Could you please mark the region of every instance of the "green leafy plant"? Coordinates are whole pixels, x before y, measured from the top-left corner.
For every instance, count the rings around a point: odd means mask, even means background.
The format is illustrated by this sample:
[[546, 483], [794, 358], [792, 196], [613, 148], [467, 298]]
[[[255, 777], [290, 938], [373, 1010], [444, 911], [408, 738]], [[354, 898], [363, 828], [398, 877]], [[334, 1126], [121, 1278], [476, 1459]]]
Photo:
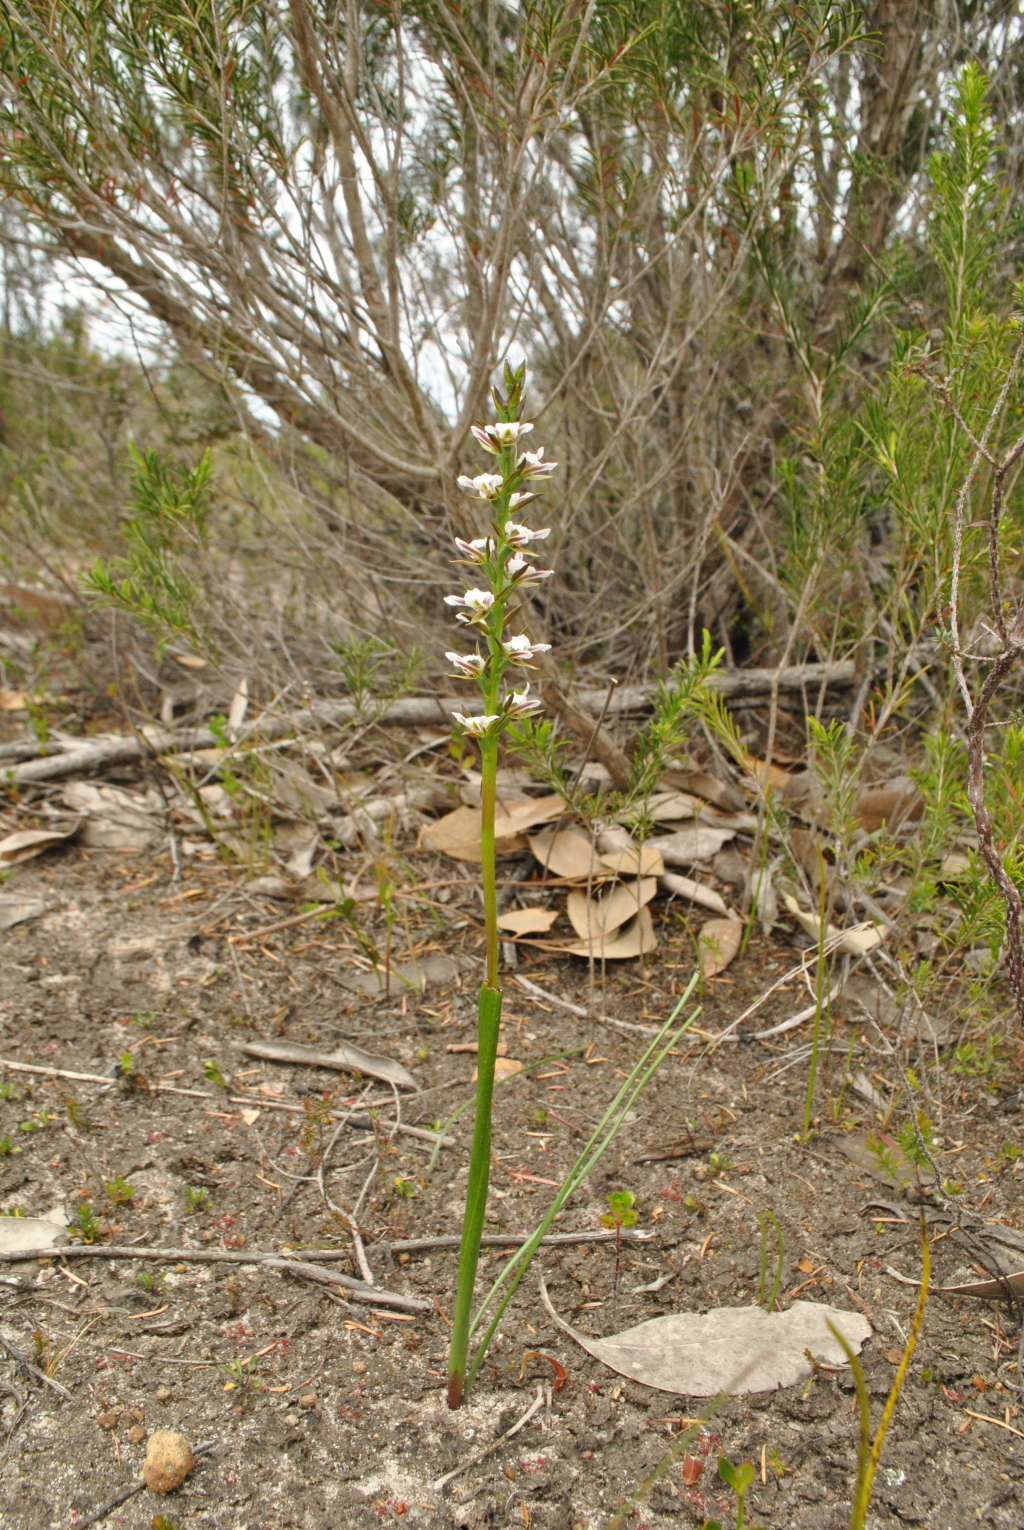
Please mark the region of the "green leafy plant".
[[246, 1360], [238, 1359], [221, 1365], [220, 1369], [229, 1378], [225, 1389], [240, 1388], [259, 1388], [262, 1382], [257, 1378], [258, 1358], [255, 1354]]
[[11, 1136], [7, 1135], [0, 1139], [0, 1156], [6, 1157], [13, 1153], [17, 1153], [22, 1150], [14, 1146]]
[[[718, 1462], [718, 1474], [721, 1479], [736, 1495], [737, 1503], [735, 1525], [735, 1530], [742, 1530], [745, 1522], [745, 1503], [747, 1495], [755, 1479], [755, 1466], [749, 1462], [738, 1465], [734, 1465], [723, 1455]], [[703, 1530], [722, 1530], [721, 1526], [715, 1521], [707, 1521]]]
[[88, 1202], [83, 1200], [80, 1204], [75, 1215], [70, 1224], [72, 1231], [76, 1232], [84, 1244], [93, 1244], [99, 1241], [101, 1234], [101, 1225]]
[[[773, 1310], [783, 1276], [785, 1249], [783, 1235], [777, 1219], [770, 1209], [763, 1213], [757, 1212], [761, 1232], [760, 1243], [760, 1269], [759, 1302], [762, 1306], [767, 1305], [768, 1313]], [[774, 1283], [766, 1305], [765, 1301], [767, 1285], [767, 1231], [769, 1219], [775, 1230], [777, 1249], [777, 1262]]]
[[107, 1195], [112, 1205], [128, 1205], [132, 1202], [135, 1189], [120, 1176], [115, 1176], [111, 1181], [107, 1182], [105, 1187]]
[[204, 1187], [195, 1188], [186, 1186], [184, 1192], [186, 1215], [193, 1215], [208, 1210], [211, 1204], [211, 1196], [209, 1190]]
[[127, 548], [125, 556], [108, 564], [98, 559], [84, 577], [84, 583], [97, 602], [120, 609], [153, 628], [161, 638], [174, 635], [200, 641], [195, 615], [196, 585], [184, 562], [185, 552], [199, 550], [205, 545], [212, 484], [212, 461], [208, 449], [193, 469], [161, 460], [155, 449], [142, 453], [132, 447], [136, 465], [132, 483], [132, 509], [120, 526]]
[[11, 1081], [4, 1081], [0, 1083], [0, 1098], [10, 1101], [21, 1099], [21, 1093]]
[[219, 1088], [227, 1090], [229, 1084], [217, 1060], [209, 1059], [204, 1062], [203, 1073], [204, 1078]]
[[910, 1364], [923, 1323], [930, 1281], [930, 1248], [927, 1225], [922, 1211], [920, 1222], [922, 1255], [922, 1273], [918, 1299], [908, 1338], [889, 1393], [873, 1441], [871, 1436], [870, 1397], [860, 1360], [839, 1330], [830, 1323], [829, 1328], [845, 1353], [854, 1377], [859, 1419], [858, 1469], [855, 1482], [849, 1530], [865, 1530], [874, 1480], [886, 1436], [909, 1370]]
[[602, 1227], [615, 1230], [615, 1262], [613, 1284], [613, 1305], [617, 1305], [617, 1298], [621, 1256], [622, 1230], [635, 1226], [638, 1220], [638, 1213], [635, 1208], [636, 1198], [630, 1190], [610, 1192], [607, 1197], [609, 1211], [600, 1217]]

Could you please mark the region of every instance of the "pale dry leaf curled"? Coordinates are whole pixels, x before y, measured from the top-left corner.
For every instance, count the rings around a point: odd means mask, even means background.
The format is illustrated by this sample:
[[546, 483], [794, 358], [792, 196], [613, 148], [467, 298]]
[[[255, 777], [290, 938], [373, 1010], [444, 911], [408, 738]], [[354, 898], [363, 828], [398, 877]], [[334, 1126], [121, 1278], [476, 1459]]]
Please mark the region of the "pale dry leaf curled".
[[584, 891], [571, 891], [567, 900], [567, 912], [574, 929], [583, 941], [607, 936], [634, 917], [655, 895], [658, 886], [654, 877], [616, 884], [606, 895], [588, 899]]
[[559, 917], [558, 909], [530, 908], [507, 911], [497, 917], [498, 929], [517, 935], [523, 935], [535, 933], [547, 933]]
[[694, 880], [675, 873], [666, 872], [658, 879], [661, 889], [673, 896], [682, 897], [723, 916], [729, 915], [727, 905], [718, 893]]
[[[826, 938], [841, 952], [852, 955], [862, 955], [878, 946], [887, 932], [887, 926], [867, 921], [842, 932], [830, 924], [826, 928]], [[815, 940], [819, 939], [820, 920], [817, 915], [804, 911], [792, 894], [786, 893], [784, 899], [787, 909], [807, 933]]]
[[0, 840], [0, 865], [10, 866], [35, 857], [50, 848], [65, 841], [77, 831], [78, 823], [69, 828], [62, 830], [24, 830], [13, 833]]
[[591, 942], [584, 941], [564, 947], [568, 954], [605, 960], [628, 960], [649, 953], [657, 948], [657, 939], [649, 909], [645, 906], [637, 916], [627, 924], [602, 939], [598, 938]]
[[696, 817], [704, 806], [701, 800], [689, 794], [677, 791], [654, 793], [647, 803], [647, 815], [651, 822], [667, 822], [687, 820]]
[[402, 1064], [392, 1059], [371, 1054], [349, 1043], [339, 1043], [330, 1053], [292, 1043], [260, 1041], [242, 1044], [241, 1049], [246, 1055], [269, 1061], [358, 1073], [392, 1083], [399, 1087], [419, 1090], [420, 1084]]
[[727, 968], [740, 950], [744, 926], [740, 920], [726, 918], [707, 921], [702, 927], [698, 939], [699, 957], [702, 976], [706, 979], [713, 978]]
[[788, 1311], [769, 1314], [759, 1307], [716, 1308], [703, 1315], [683, 1313], [653, 1319], [605, 1339], [594, 1339], [570, 1327], [554, 1310], [542, 1279], [541, 1296], [552, 1319], [582, 1347], [617, 1373], [657, 1390], [692, 1397], [711, 1397], [723, 1392], [742, 1395], [793, 1386], [811, 1377], [813, 1368], [805, 1350], [818, 1362], [836, 1368], [846, 1364], [845, 1352], [828, 1327], [834, 1324], [856, 1354], [871, 1334], [871, 1326], [863, 1315], [799, 1300]]

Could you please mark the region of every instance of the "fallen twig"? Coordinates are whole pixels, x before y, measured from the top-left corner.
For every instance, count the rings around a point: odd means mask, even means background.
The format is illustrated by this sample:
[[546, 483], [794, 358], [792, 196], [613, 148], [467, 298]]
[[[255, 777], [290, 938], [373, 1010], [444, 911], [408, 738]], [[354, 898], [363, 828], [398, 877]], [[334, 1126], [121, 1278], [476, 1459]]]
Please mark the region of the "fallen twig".
[[551, 1003], [581, 1018], [589, 1019], [629, 1033], [645, 1035], [658, 1035], [658, 1027], [642, 1025], [619, 1021], [611, 1017], [588, 1014], [586, 1009], [563, 999], [541, 988], [525, 977], [517, 975], [515, 981], [527, 993]]

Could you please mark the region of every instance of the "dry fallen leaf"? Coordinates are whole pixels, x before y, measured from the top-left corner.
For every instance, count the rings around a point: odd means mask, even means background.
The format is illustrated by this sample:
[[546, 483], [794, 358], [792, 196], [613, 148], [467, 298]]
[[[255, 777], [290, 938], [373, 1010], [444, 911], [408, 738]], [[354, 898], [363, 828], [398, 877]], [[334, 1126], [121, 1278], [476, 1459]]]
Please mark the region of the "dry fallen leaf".
[[699, 957], [702, 976], [706, 979], [715, 977], [728, 966], [740, 950], [744, 926], [741, 920], [725, 918], [707, 921], [702, 927], [698, 939]]
[[252, 1126], [259, 1117], [261, 1113], [259, 1109], [245, 1108], [240, 1111], [241, 1118], [247, 1126]]
[[5, 930], [30, 919], [41, 917], [45, 911], [45, 904], [42, 898], [0, 894], [0, 930]]
[[710, 860], [726, 843], [735, 837], [735, 831], [727, 828], [713, 827], [704, 823], [694, 823], [683, 828], [670, 835], [659, 835], [648, 843], [668, 865], [690, 866], [698, 862]]
[[584, 881], [606, 879], [608, 874], [595, 854], [589, 837], [577, 829], [542, 830], [530, 839], [530, 848], [537, 861], [553, 876]]
[[[831, 942], [838, 942], [835, 949], [846, 954], [862, 955], [879, 945], [887, 932], [887, 927], [869, 921], [853, 926], [844, 932], [828, 924], [825, 937]], [[786, 893], [784, 899], [787, 908], [808, 935], [817, 940], [819, 936], [820, 920], [817, 915], [804, 911], [792, 894]]]
[[739, 1396], [795, 1385], [811, 1376], [813, 1367], [805, 1352], [809, 1350], [815, 1361], [835, 1368], [846, 1364], [843, 1349], [827, 1325], [833, 1324], [856, 1353], [872, 1332], [866, 1317], [822, 1304], [798, 1301], [787, 1311], [769, 1314], [759, 1307], [715, 1308], [703, 1315], [684, 1313], [655, 1318], [605, 1339], [594, 1339], [573, 1329], [555, 1312], [542, 1279], [540, 1293], [551, 1318], [589, 1353], [616, 1372], [655, 1389], [679, 1395], [705, 1398], [724, 1392]]
[[260, 1041], [242, 1043], [241, 1049], [246, 1055], [274, 1062], [326, 1068], [338, 1071], [361, 1073], [406, 1088], [418, 1090], [421, 1086], [402, 1064], [392, 1059], [373, 1055], [349, 1043], [339, 1043], [330, 1053], [288, 1042]]
[[517, 935], [536, 933], [547, 933], [560, 915], [558, 909], [532, 908], [524, 908], [509, 911], [498, 916], [497, 923], [499, 929]]
[[610, 933], [607, 937], [589, 942], [583, 941], [560, 948], [570, 954], [589, 958], [592, 954], [596, 959], [609, 960], [620, 960], [631, 959], [657, 949], [657, 939], [649, 909], [645, 907], [630, 923]]
[[[463, 806], [428, 825], [423, 832], [421, 842], [424, 847], [464, 861], [480, 862], [480, 808]], [[564, 800], [556, 794], [542, 798], [526, 799], [520, 802], [507, 801], [497, 805], [495, 816], [495, 832], [498, 854], [507, 854], [526, 847], [525, 841], [516, 842], [529, 828], [549, 821], [564, 812]]]
[[637, 876], [648, 877], [659, 877], [665, 870], [664, 862], [653, 842], [647, 842], [638, 848], [632, 846], [612, 850], [602, 854], [600, 860], [603, 866], [619, 876], [633, 877]]
[[790, 773], [773, 764], [768, 764], [764, 761], [753, 757], [749, 757], [750, 774], [754, 780], [762, 786], [767, 785], [775, 791], [784, 794], [790, 780]]
[[68, 1237], [64, 1227], [46, 1218], [3, 1215], [0, 1219], [0, 1260], [4, 1254], [52, 1247], [56, 1242], [67, 1243]]
[[651, 901], [657, 890], [657, 880], [651, 877], [636, 881], [616, 884], [604, 897], [588, 898], [583, 890], [570, 892], [567, 901], [567, 912], [573, 927], [582, 940], [597, 940], [608, 936], [636, 915], [639, 909]]
[[653, 822], [668, 822], [694, 818], [705, 805], [700, 799], [689, 794], [677, 791], [655, 793], [647, 802], [647, 817]]
[[13, 865], [37, 856], [47, 849], [68, 839], [77, 831], [77, 824], [70, 828], [62, 830], [22, 830], [7, 836], [0, 841], [0, 865]]
[[723, 916], [728, 914], [727, 905], [718, 893], [689, 878], [673, 873], [666, 872], [658, 879], [662, 890], [672, 895], [684, 897]]

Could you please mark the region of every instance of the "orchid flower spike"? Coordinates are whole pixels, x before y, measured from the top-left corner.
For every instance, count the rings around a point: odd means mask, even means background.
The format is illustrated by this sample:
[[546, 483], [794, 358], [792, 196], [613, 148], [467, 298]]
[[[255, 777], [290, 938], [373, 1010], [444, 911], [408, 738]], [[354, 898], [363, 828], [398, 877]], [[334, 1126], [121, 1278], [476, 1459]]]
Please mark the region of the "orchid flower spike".
[[456, 619], [461, 622], [471, 624], [483, 624], [496, 599], [492, 591], [481, 589], [469, 589], [462, 595], [450, 595], [443, 598], [446, 605], [463, 608], [457, 615]]
[[470, 493], [483, 500], [493, 500], [501, 491], [503, 483], [502, 475], [484, 473], [472, 478], [463, 475], [457, 478], [457, 485]]
[[487, 660], [479, 654], [462, 655], [448, 650], [445, 655], [458, 675], [467, 678], [478, 678], [486, 668]]

